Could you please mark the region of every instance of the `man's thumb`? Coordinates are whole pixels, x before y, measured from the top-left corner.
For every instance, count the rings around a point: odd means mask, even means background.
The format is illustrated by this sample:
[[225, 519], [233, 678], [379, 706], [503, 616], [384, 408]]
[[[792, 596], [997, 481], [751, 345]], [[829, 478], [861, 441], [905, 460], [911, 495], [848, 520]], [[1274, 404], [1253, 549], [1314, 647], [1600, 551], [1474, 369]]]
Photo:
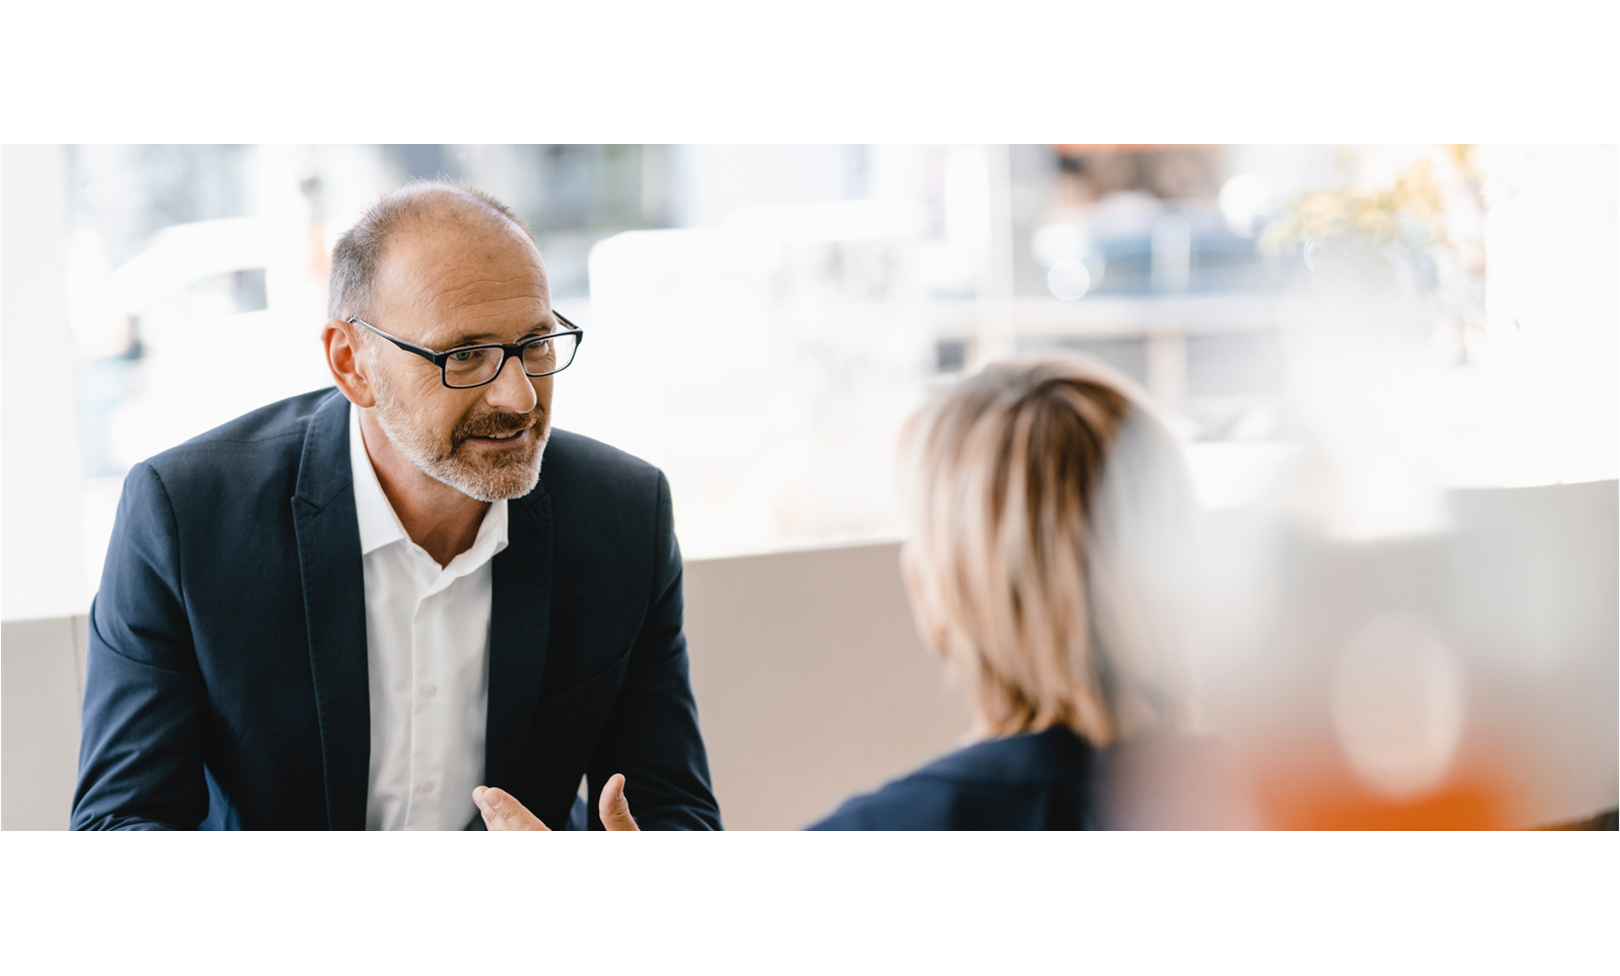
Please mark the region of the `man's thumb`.
[[625, 777], [621, 774], [614, 774], [604, 786], [599, 798], [599, 817], [607, 831], [638, 831], [639, 828], [631, 814], [628, 803], [624, 795]]
[[512, 796], [497, 788], [487, 788], [480, 786], [474, 790], [473, 798], [483, 816], [488, 830], [513, 830], [550, 831], [545, 825]]

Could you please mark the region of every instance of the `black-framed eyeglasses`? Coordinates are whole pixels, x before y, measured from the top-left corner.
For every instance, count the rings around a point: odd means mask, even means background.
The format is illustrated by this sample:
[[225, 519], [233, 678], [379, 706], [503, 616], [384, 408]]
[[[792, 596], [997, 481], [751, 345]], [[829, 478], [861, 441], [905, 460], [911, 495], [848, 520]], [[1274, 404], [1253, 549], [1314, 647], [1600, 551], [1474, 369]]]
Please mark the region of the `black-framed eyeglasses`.
[[418, 355], [439, 367], [444, 386], [454, 389], [474, 388], [495, 381], [509, 358], [518, 357], [526, 375], [536, 377], [555, 374], [570, 365], [583, 339], [583, 330], [553, 309], [553, 315], [564, 328], [512, 344], [491, 343], [462, 346], [443, 352], [438, 352], [392, 336], [355, 316], [350, 316], [347, 321], [365, 328], [408, 352]]

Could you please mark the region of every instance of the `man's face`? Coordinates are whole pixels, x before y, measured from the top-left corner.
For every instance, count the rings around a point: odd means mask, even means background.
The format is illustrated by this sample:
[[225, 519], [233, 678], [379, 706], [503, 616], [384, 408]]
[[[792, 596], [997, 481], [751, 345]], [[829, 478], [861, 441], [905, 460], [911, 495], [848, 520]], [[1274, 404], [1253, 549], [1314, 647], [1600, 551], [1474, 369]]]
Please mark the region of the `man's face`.
[[[535, 486], [550, 425], [551, 377], [527, 378], [518, 359], [509, 359], [494, 382], [468, 390], [444, 387], [438, 367], [367, 332], [376, 420], [390, 440], [420, 471], [481, 501], [520, 497]], [[537, 252], [514, 229], [437, 223], [403, 231], [391, 241], [378, 268], [372, 324], [392, 335], [439, 352], [474, 343], [509, 343], [554, 329], [546, 277]]]

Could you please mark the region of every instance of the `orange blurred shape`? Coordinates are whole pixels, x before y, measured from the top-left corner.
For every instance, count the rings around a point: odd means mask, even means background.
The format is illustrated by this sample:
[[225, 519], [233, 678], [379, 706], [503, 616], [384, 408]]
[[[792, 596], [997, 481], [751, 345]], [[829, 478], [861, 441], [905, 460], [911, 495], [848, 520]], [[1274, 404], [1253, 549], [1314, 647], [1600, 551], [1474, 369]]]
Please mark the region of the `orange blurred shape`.
[[1336, 756], [1315, 756], [1311, 762], [1302, 757], [1266, 762], [1254, 771], [1255, 795], [1267, 828], [1286, 830], [1500, 830], [1522, 828], [1515, 813], [1520, 795], [1503, 767], [1474, 762], [1458, 765], [1441, 783], [1419, 796], [1400, 798], [1386, 796], [1364, 785]]

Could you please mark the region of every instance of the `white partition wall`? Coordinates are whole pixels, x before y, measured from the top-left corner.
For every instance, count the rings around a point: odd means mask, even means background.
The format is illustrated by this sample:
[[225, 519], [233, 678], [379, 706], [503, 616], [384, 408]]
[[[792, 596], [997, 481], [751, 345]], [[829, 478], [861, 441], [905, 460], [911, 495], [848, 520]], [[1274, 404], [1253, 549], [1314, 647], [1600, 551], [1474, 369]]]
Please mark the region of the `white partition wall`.
[[694, 685], [716, 793], [727, 829], [794, 829], [808, 824], [852, 792], [867, 790], [958, 744], [970, 724], [965, 702], [916, 635], [899, 574], [898, 545], [893, 543], [688, 562], [686, 569], [686, 621]]
[[0, 828], [11, 830], [56, 830], [67, 829], [77, 766], [87, 630], [87, 616], [5, 621], [0, 636], [0, 804]]

